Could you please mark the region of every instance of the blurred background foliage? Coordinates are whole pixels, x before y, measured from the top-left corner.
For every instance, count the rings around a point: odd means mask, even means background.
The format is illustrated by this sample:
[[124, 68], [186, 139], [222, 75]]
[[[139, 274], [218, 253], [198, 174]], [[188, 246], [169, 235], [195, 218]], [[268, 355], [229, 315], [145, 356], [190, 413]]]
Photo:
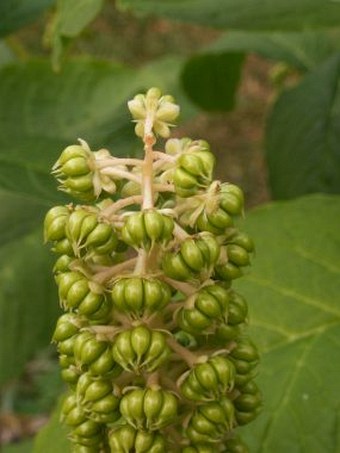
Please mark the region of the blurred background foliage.
[[217, 177], [238, 184], [244, 189], [250, 211], [243, 225], [257, 243], [257, 255], [250, 273], [237, 286], [250, 303], [250, 330], [258, 341], [263, 357], [259, 379], [264, 395], [264, 410], [259, 419], [243, 430], [251, 451], [261, 453], [340, 453], [338, 410], [340, 401], [337, 383], [340, 377], [339, 352], [340, 193], [340, 2], [313, 0], [278, 0], [271, 2], [256, 0], [33, 0], [1, 0], [0, 5], [0, 283], [0, 444], [5, 452], [67, 452], [68, 446], [56, 412], [43, 429], [63, 389], [53, 347], [48, 346], [59, 311], [54, 283], [51, 276], [52, 258], [42, 243], [41, 225], [45, 213], [52, 204], [70, 201], [58, 192], [49, 170], [62, 149], [80, 137], [87, 140], [93, 149], [108, 147], [114, 156], [140, 154], [126, 107], [126, 101], [138, 91], [154, 86], [174, 95], [182, 108], [181, 123], [173, 135], [208, 139], [218, 158]]

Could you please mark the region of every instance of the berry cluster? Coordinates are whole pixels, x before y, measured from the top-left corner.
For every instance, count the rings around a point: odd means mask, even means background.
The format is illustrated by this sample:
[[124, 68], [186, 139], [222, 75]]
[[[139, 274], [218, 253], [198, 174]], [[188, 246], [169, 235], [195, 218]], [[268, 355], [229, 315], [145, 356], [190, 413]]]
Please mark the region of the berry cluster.
[[[180, 111], [171, 96], [163, 96], [158, 89], [152, 88], [145, 94], [138, 95], [127, 104], [136, 124], [135, 133], [143, 140], [145, 155], [143, 160], [132, 158], [115, 158], [106, 150], [92, 151], [84, 141], [66, 148], [52, 169], [62, 189], [85, 204], [53, 207], [46, 215], [44, 226], [45, 240], [51, 242], [53, 251], [59, 256], [53, 269], [61, 305], [65, 312], [59, 319], [53, 337], [59, 353], [63, 379], [69, 384], [69, 393], [62, 406], [62, 420], [69, 428], [74, 453], [127, 452], [144, 453], [241, 453], [249, 451], [236, 432], [236, 428], [253, 420], [260, 410], [261, 396], [254, 379], [258, 356], [256, 348], [244, 332], [247, 319], [247, 304], [244, 298], [232, 289], [232, 281], [241, 276], [254, 248], [252, 240], [236, 226], [235, 221], [243, 212], [243, 193], [236, 185], [213, 180], [214, 158], [206, 141], [169, 138], [171, 126]], [[154, 150], [158, 137], [166, 139], [164, 151]]]

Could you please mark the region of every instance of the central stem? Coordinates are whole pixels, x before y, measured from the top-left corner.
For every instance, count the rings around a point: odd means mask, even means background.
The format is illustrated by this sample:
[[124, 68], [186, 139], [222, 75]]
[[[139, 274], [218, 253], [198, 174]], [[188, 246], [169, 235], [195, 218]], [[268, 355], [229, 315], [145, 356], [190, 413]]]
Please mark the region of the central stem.
[[144, 135], [143, 139], [145, 152], [142, 170], [142, 192], [143, 198], [142, 209], [149, 209], [153, 208], [153, 147], [156, 142], [156, 140], [152, 131], [154, 119], [154, 111], [152, 110], [148, 112], [145, 123]]

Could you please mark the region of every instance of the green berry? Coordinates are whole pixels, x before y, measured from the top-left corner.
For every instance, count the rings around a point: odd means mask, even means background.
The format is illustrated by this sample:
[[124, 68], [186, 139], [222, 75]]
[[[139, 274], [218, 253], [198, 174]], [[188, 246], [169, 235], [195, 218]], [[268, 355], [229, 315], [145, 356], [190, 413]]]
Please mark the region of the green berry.
[[152, 372], [164, 364], [168, 360], [170, 352], [166, 342], [166, 337], [164, 333], [156, 330], [152, 330], [143, 325], [127, 330], [117, 335], [112, 348], [112, 354], [115, 361], [123, 368], [128, 371], [133, 371], [138, 374], [143, 370], [148, 372]]
[[132, 390], [123, 396], [120, 405], [120, 412], [128, 424], [137, 429], [152, 431], [162, 428], [172, 423], [177, 415], [177, 399], [172, 393], [162, 390], [148, 388], [146, 389], [136, 389]]

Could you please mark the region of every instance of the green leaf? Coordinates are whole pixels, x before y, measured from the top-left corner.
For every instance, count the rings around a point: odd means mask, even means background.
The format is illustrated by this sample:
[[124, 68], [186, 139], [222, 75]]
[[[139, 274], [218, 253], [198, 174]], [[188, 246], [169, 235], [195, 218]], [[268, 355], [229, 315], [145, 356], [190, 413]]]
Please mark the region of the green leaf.
[[[1, 333], [0, 352], [0, 383], [12, 378], [21, 372], [26, 361], [40, 348], [49, 343], [58, 312], [56, 289], [51, 272], [53, 264], [52, 259], [43, 245], [42, 226], [44, 216], [51, 205], [70, 202], [69, 198], [58, 194], [56, 181], [50, 175], [50, 169], [64, 147], [75, 142], [78, 137], [86, 139], [94, 150], [107, 146], [114, 155], [133, 154], [142, 149], [142, 142], [136, 139], [126, 103], [137, 91], [149, 88], [150, 84], [157, 83], [167, 74], [160, 86], [167, 92], [175, 92], [182, 104], [183, 94], [177, 83], [182, 60], [170, 59], [160, 61], [136, 71], [115, 64], [102, 62], [80, 61], [65, 66], [62, 76], [54, 74], [48, 62], [36, 61], [25, 64], [15, 64], [4, 67], [0, 70], [0, 180], [0, 263], [0, 329]], [[192, 110], [189, 106], [183, 115], [191, 114]]]
[[[142, 149], [141, 142], [136, 139], [126, 103], [139, 89], [145, 90], [155, 78], [152, 74], [158, 72], [158, 80], [167, 71], [167, 83], [163, 83], [165, 89], [174, 87], [181, 65], [180, 60], [169, 59], [137, 71], [106, 62], [79, 61], [66, 65], [61, 76], [54, 73], [47, 62], [37, 61], [22, 65], [11, 65], [3, 68], [0, 72], [0, 97], [2, 101], [0, 107], [0, 188], [30, 196], [48, 203], [62, 200], [56, 190], [56, 182], [50, 175], [50, 169], [64, 147], [77, 141], [78, 136], [87, 140], [92, 148], [109, 147], [115, 155], [133, 154], [137, 149]], [[179, 101], [184, 99], [181, 93]]]
[[63, 398], [56, 409], [53, 413], [51, 418], [45, 427], [41, 430], [37, 436], [34, 444], [33, 453], [44, 453], [49, 452], [52, 444], [53, 446], [53, 453], [70, 453], [71, 449], [71, 445], [67, 438], [68, 431], [66, 427], [60, 423], [60, 410]]
[[306, 76], [298, 86], [282, 94], [275, 105], [267, 126], [267, 139], [266, 148], [269, 170], [270, 183], [274, 197], [279, 198], [289, 198], [312, 192], [319, 192], [340, 193], [340, 154], [339, 149], [340, 133], [339, 129], [340, 113], [339, 81], [340, 67], [340, 54], [336, 54], [313, 72]]
[[229, 111], [233, 109], [235, 100], [235, 94], [239, 81], [244, 55], [240, 53], [216, 53], [212, 54], [205, 54], [192, 57], [185, 66], [182, 75], [182, 83], [190, 99], [203, 109], [210, 111]]
[[339, 49], [339, 32], [313, 31], [289, 32], [254, 32], [232, 31], [223, 35], [209, 46], [206, 50], [211, 53], [228, 52], [254, 52], [259, 54], [264, 57], [277, 61], [282, 61], [300, 70], [306, 71], [312, 69], [331, 55], [334, 51]]
[[192, 22], [212, 27], [221, 28], [253, 30], [304, 30], [312, 27], [316, 28], [339, 25], [340, 15], [340, 3], [336, 1], [319, 2], [320, 0], [267, 0], [166, 0], [159, 1], [155, 0], [119, 0], [118, 5], [123, 9], [130, 9], [140, 13], [164, 16], [171, 19]]
[[43, 345], [48, 345], [50, 340], [59, 311], [55, 286], [52, 277], [46, 279], [46, 272], [52, 269], [52, 259], [42, 243], [41, 225], [42, 219], [41, 213], [43, 205], [0, 191], [1, 210], [0, 225], [1, 230], [0, 257], [1, 266], [0, 273], [0, 329], [1, 333], [0, 352], [0, 385], [20, 373], [26, 361], [32, 357], [33, 352]]
[[58, 0], [55, 14], [47, 29], [46, 39], [52, 47], [52, 58], [53, 66], [56, 70], [60, 69], [62, 57], [66, 46], [69, 44], [70, 40], [79, 35], [83, 30], [100, 12], [103, 6], [103, 0]]
[[243, 429], [252, 453], [333, 453], [339, 451], [338, 432], [338, 414], [340, 395], [338, 387], [340, 368], [339, 358], [340, 318], [339, 296], [340, 290], [340, 196], [315, 195], [288, 202], [277, 202], [258, 209], [250, 213], [246, 221], [246, 230], [254, 238], [257, 250], [253, 266], [248, 276], [239, 281], [237, 288], [247, 299], [250, 309], [250, 333], [259, 346], [263, 355], [257, 380], [264, 396], [263, 412], [256, 421]]
[[29, 1], [25, 0], [1, 0], [0, 5], [0, 15], [1, 19], [0, 24], [0, 37], [4, 36], [11, 33], [27, 24], [34, 21], [43, 11], [53, 4], [53, 0], [33, 0]]

